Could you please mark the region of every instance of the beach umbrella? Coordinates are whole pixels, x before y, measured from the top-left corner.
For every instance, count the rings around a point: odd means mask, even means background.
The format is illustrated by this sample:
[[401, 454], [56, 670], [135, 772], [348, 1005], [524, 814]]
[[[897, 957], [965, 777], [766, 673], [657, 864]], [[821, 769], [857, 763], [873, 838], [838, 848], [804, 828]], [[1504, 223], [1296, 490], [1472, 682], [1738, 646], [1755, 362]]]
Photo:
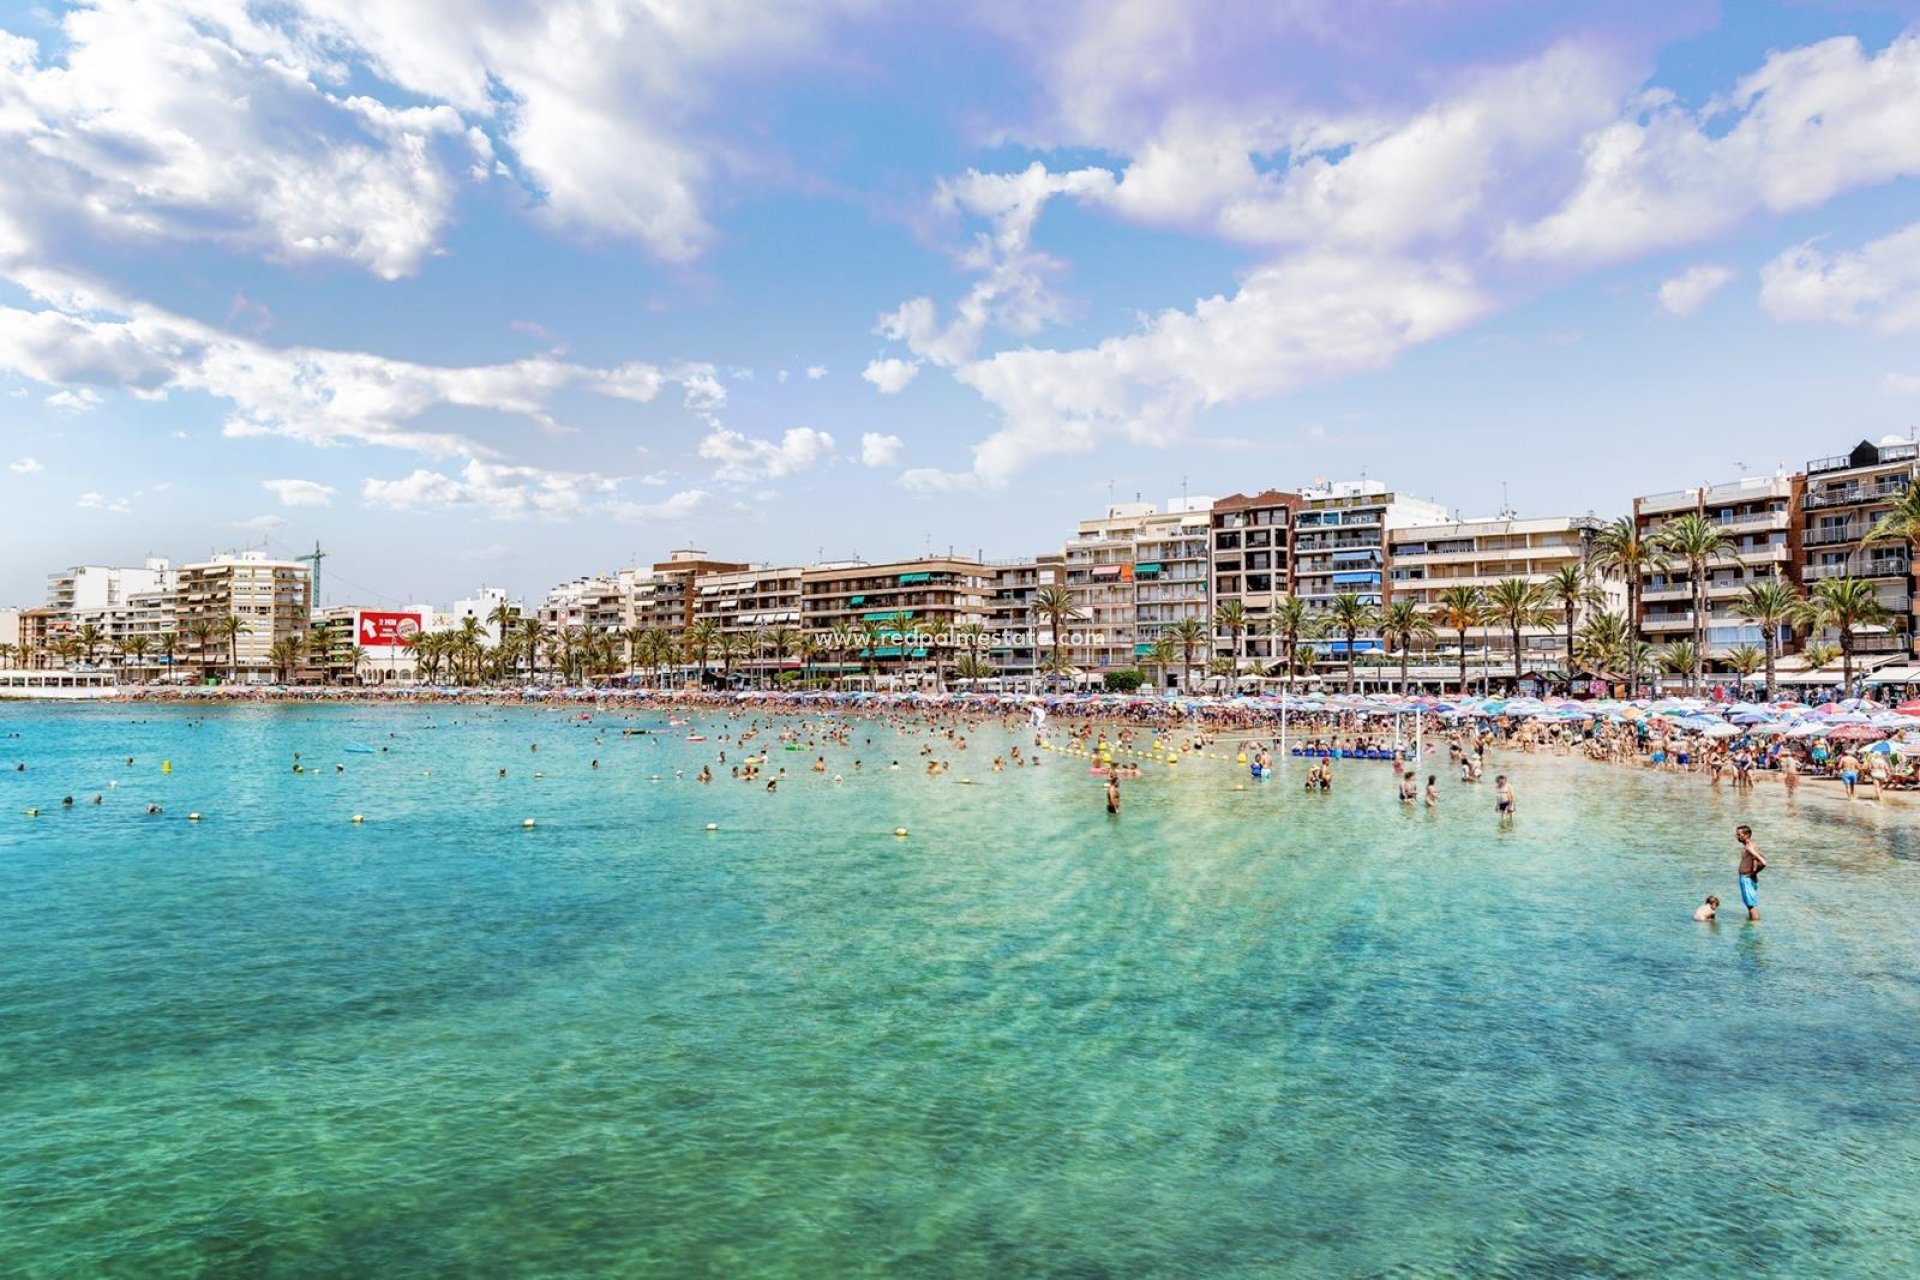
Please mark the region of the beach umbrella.
[[1890, 741], [1880, 741], [1872, 744], [1866, 748], [1867, 753], [1876, 754], [1894, 754], [1894, 744]]
[[1733, 725], [1723, 722], [1719, 722], [1708, 726], [1702, 730], [1703, 735], [1710, 738], [1722, 739], [1736, 736], [1740, 734], [1740, 729]]
[[1866, 724], [1856, 724], [1848, 723], [1834, 728], [1829, 735], [1831, 740], [1844, 742], [1853, 741], [1868, 741], [1884, 737], [1885, 731]]
[[1920, 699], [1905, 701], [1892, 709], [1895, 713], [1906, 716], [1920, 717]]

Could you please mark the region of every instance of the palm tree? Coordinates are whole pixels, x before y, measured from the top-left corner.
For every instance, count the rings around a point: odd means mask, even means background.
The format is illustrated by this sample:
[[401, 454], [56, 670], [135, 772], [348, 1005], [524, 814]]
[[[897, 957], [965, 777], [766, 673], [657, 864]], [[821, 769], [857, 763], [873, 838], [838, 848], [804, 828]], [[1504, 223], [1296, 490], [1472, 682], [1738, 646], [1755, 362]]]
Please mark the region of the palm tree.
[[11, 669], [22, 647], [11, 643], [0, 643], [0, 662]]
[[1775, 671], [1777, 640], [1783, 628], [1791, 626], [1801, 615], [1804, 601], [1792, 584], [1781, 578], [1777, 571], [1767, 579], [1750, 583], [1741, 598], [1735, 605], [1735, 611], [1745, 620], [1758, 626], [1762, 636], [1765, 677], [1765, 696], [1771, 696], [1775, 687]]
[[1036, 616], [1045, 617], [1048, 621], [1052, 638], [1052, 671], [1063, 674], [1067, 669], [1064, 653], [1064, 642], [1067, 624], [1084, 620], [1084, 615], [1075, 605], [1070, 592], [1065, 586], [1046, 586], [1035, 592], [1030, 607]]
[[1660, 651], [1659, 661], [1667, 670], [1688, 678], [1699, 669], [1699, 656], [1693, 644], [1688, 641], [1680, 641]]
[[1842, 656], [1839, 646], [1823, 640], [1811, 640], [1802, 647], [1801, 656], [1806, 663], [1809, 671], [1818, 671]]
[[1164, 676], [1166, 671], [1180, 656], [1179, 644], [1170, 636], [1162, 635], [1155, 640], [1143, 657], [1144, 664], [1151, 670], [1156, 672], [1155, 687], [1157, 692], [1164, 692]]
[[798, 632], [794, 644], [794, 653], [801, 665], [801, 681], [803, 686], [811, 686], [813, 667], [824, 650], [823, 642], [816, 634], [809, 632]]
[[[1657, 669], [1657, 654], [1655, 648], [1647, 642], [1635, 639], [1631, 641], [1624, 650], [1625, 672], [1628, 676], [1630, 685], [1637, 691], [1643, 685], [1643, 677], [1650, 677]], [[1645, 682], [1651, 684], [1650, 679]]]
[[1765, 667], [1771, 666], [1770, 655], [1757, 646], [1748, 644], [1738, 646], [1728, 651], [1724, 656], [1723, 660], [1739, 679], [1739, 687], [1744, 691], [1746, 678]]
[[704, 686], [707, 674], [707, 660], [709, 652], [716, 646], [720, 638], [720, 628], [712, 619], [704, 617], [685, 629], [682, 636], [682, 645], [687, 658], [696, 664], [699, 683]]
[[1351, 592], [1339, 592], [1331, 597], [1326, 612], [1326, 624], [1345, 637], [1346, 659], [1347, 693], [1353, 693], [1356, 687], [1355, 662], [1355, 647], [1357, 634], [1378, 625], [1378, 613], [1376, 607], [1362, 594]]
[[749, 653], [749, 640], [740, 633], [723, 631], [719, 637], [716, 648], [723, 667], [723, 682], [727, 688], [731, 688], [731, 678], [734, 662]]
[[120, 643], [119, 647], [123, 657], [133, 659], [133, 665], [137, 670], [144, 668], [144, 659], [152, 645], [149, 637], [142, 635], [135, 635], [127, 638]]
[[185, 629], [189, 647], [193, 651], [202, 680], [206, 679], [211, 665], [208, 654], [215, 637], [215, 624], [211, 619], [197, 618], [189, 622]]
[[1237, 677], [1244, 656], [1243, 639], [1248, 629], [1250, 621], [1243, 602], [1236, 600], [1227, 600], [1215, 608], [1213, 622], [1216, 632], [1225, 630], [1230, 638], [1234, 673]]
[[991, 677], [994, 669], [974, 653], [966, 652], [959, 657], [954, 668], [957, 678], [971, 680], [979, 680]]
[[89, 666], [94, 665], [96, 651], [106, 638], [104, 631], [96, 624], [87, 622], [75, 629], [73, 636]]
[[356, 683], [361, 682], [361, 669], [369, 655], [367, 649], [358, 645], [354, 645], [347, 648], [344, 652], [348, 672], [352, 675]]
[[1603, 594], [1593, 582], [1591, 570], [1585, 562], [1564, 565], [1550, 575], [1541, 586], [1547, 603], [1562, 608], [1564, 617], [1566, 673], [1570, 693], [1575, 659], [1575, 631], [1577, 616], [1581, 609], [1598, 607], [1604, 600]]
[[791, 627], [782, 626], [775, 629], [768, 636], [769, 647], [777, 665], [783, 666], [786, 660], [798, 656], [802, 637], [798, 631]]
[[1837, 632], [1843, 665], [1843, 687], [1850, 694], [1853, 687], [1853, 658], [1855, 629], [1864, 626], [1885, 626], [1893, 619], [1890, 611], [1878, 600], [1873, 583], [1850, 576], [1818, 580], [1801, 609], [1801, 617], [1810, 630], [1832, 628]]
[[1692, 688], [1696, 695], [1703, 684], [1703, 669], [1708, 637], [1707, 575], [1710, 564], [1735, 551], [1735, 541], [1713, 522], [1697, 511], [1675, 517], [1662, 526], [1654, 536], [1664, 551], [1685, 563], [1692, 591], [1693, 606], [1692, 613], [1693, 653], [1696, 665], [1692, 678]]
[[281, 684], [291, 684], [292, 670], [298, 663], [304, 644], [299, 634], [288, 634], [275, 639], [269, 647], [269, 658], [280, 678]]
[[1379, 631], [1388, 648], [1397, 651], [1400, 661], [1400, 690], [1403, 695], [1408, 690], [1408, 670], [1410, 651], [1417, 642], [1432, 639], [1436, 633], [1432, 622], [1413, 600], [1393, 600], [1381, 612]]
[[213, 633], [215, 637], [224, 640], [228, 646], [230, 682], [237, 683], [237, 651], [239, 637], [253, 634], [253, 628], [250, 623], [230, 612], [226, 617], [216, 620], [213, 624]]
[[159, 633], [155, 643], [160, 653], [164, 658], [169, 677], [172, 675], [175, 654], [180, 645], [180, 638], [177, 632], [170, 630]]
[[1191, 677], [1195, 652], [1206, 644], [1209, 638], [1208, 626], [1198, 618], [1185, 618], [1176, 623], [1168, 634], [1180, 650], [1182, 658], [1182, 691], [1191, 693]]
[[1920, 484], [1907, 488], [1893, 506], [1880, 517], [1862, 539], [1863, 545], [1886, 541], [1903, 541], [1908, 544], [1910, 560], [1920, 548]]
[[1286, 672], [1290, 677], [1295, 673], [1297, 652], [1301, 641], [1313, 632], [1314, 621], [1304, 600], [1294, 596], [1287, 596], [1273, 610], [1267, 624], [1267, 634], [1283, 643], [1286, 657]]
[[1487, 605], [1492, 620], [1497, 621], [1507, 628], [1512, 643], [1513, 665], [1513, 680], [1516, 690], [1523, 674], [1523, 647], [1522, 632], [1526, 627], [1542, 625], [1546, 617], [1546, 608], [1540, 586], [1521, 578], [1505, 578], [1496, 583], [1487, 594]]
[[1646, 574], [1665, 571], [1670, 563], [1665, 549], [1655, 541], [1643, 536], [1633, 516], [1619, 517], [1601, 529], [1594, 538], [1591, 564], [1600, 572], [1619, 575], [1623, 579], [1627, 594], [1627, 620], [1636, 631], [1639, 626], [1639, 607], [1642, 591], [1642, 579]]
[[524, 647], [527, 665], [527, 681], [530, 685], [535, 679], [538, 656], [544, 650], [549, 631], [539, 618], [527, 615], [519, 620], [520, 639]]
[[1623, 673], [1633, 682], [1639, 671], [1628, 669], [1632, 659], [1633, 640], [1631, 626], [1623, 615], [1609, 611], [1590, 615], [1577, 634], [1574, 651], [1576, 659], [1593, 671]]
[[485, 620], [493, 629], [493, 634], [498, 637], [500, 646], [506, 646], [510, 638], [517, 629], [520, 613], [516, 607], [503, 600], [487, 613]]
[[1488, 617], [1488, 606], [1484, 594], [1477, 586], [1457, 585], [1440, 590], [1435, 600], [1437, 624], [1457, 633], [1459, 641], [1459, 696], [1467, 697], [1468, 687], [1467, 670], [1468, 630], [1486, 625]]

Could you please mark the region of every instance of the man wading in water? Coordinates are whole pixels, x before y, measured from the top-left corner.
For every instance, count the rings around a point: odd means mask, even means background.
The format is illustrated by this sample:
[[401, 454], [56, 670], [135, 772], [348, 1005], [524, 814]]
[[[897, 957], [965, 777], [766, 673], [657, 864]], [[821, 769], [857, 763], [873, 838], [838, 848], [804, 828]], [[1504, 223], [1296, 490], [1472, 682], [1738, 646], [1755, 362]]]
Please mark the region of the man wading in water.
[[1757, 877], [1768, 864], [1754, 845], [1750, 827], [1742, 825], [1736, 828], [1736, 835], [1741, 851], [1737, 869], [1737, 880], [1741, 901], [1746, 908], [1749, 921], [1759, 921], [1758, 907]]

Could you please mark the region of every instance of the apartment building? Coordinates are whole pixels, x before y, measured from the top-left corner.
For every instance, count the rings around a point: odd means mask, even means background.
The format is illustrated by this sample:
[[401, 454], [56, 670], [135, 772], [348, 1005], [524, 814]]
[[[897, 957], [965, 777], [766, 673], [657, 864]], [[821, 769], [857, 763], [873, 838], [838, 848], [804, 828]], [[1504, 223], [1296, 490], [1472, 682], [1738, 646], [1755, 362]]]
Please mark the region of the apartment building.
[[[1251, 495], [1237, 494], [1215, 501], [1211, 513], [1210, 570], [1214, 611], [1233, 601], [1241, 606], [1249, 623], [1240, 640], [1240, 652], [1254, 670], [1264, 669], [1281, 656], [1266, 629], [1269, 618], [1291, 591], [1292, 517], [1303, 501], [1298, 493], [1269, 490]], [[1233, 653], [1234, 636], [1216, 624], [1213, 644], [1220, 653]]]
[[[1355, 593], [1376, 607], [1388, 599], [1387, 556], [1390, 530], [1443, 525], [1451, 520], [1447, 511], [1437, 504], [1389, 490], [1383, 482], [1361, 480], [1309, 487], [1300, 491], [1301, 503], [1293, 517], [1292, 564], [1293, 591], [1316, 614], [1323, 614], [1336, 594]], [[1341, 637], [1319, 641], [1316, 646], [1323, 656], [1345, 658], [1346, 640]], [[1360, 633], [1354, 640], [1355, 652], [1378, 651], [1383, 647], [1377, 633]]]
[[1855, 630], [1854, 649], [1863, 655], [1914, 654], [1916, 586], [1908, 545], [1901, 541], [1865, 543], [1867, 532], [1915, 482], [1919, 451], [1915, 444], [1890, 437], [1877, 444], [1864, 440], [1847, 453], [1808, 462], [1800, 508], [1801, 576], [1807, 589], [1832, 577], [1854, 577], [1873, 583], [1877, 599], [1895, 616], [1891, 627]]
[[1060, 585], [1064, 580], [1064, 556], [1057, 552], [1026, 559], [987, 563], [992, 582], [985, 625], [990, 634], [989, 648], [979, 656], [993, 669], [995, 677], [1030, 678], [1040, 673], [1050, 655], [1052, 640], [1050, 621], [1035, 614], [1032, 601], [1041, 589]]
[[[975, 559], [951, 556], [934, 556], [881, 564], [838, 562], [807, 567], [801, 574], [801, 627], [812, 634], [844, 637], [857, 634], [863, 622], [879, 622], [901, 629], [904, 644], [883, 644], [870, 650], [847, 648], [841, 651], [882, 662], [892, 658], [904, 665], [937, 660], [944, 666], [953, 661], [952, 638], [963, 626], [986, 626], [995, 579], [994, 570]], [[945, 645], [935, 655], [927, 641]]]
[[1127, 664], [1136, 668], [1161, 638], [1174, 638], [1182, 623], [1195, 620], [1210, 629], [1212, 612], [1211, 571], [1211, 527], [1213, 498], [1192, 498], [1168, 503], [1166, 510], [1143, 521], [1135, 534], [1133, 586], [1135, 605], [1132, 652]]
[[160, 636], [175, 629], [176, 571], [167, 559], [149, 558], [137, 567], [75, 566], [48, 576], [49, 629], [53, 637], [73, 635], [88, 627], [96, 637], [92, 658], [98, 665], [119, 665], [144, 678], [154, 660], [142, 650], [158, 650]]
[[[1740, 618], [1734, 608], [1749, 586], [1777, 575], [1795, 583], [1801, 578], [1799, 513], [1805, 477], [1781, 473], [1635, 498], [1632, 511], [1641, 538], [1653, 541], [1671, 520], [1685, 514], [1701, 514], [1734, 541], [1735, 551], [1716, 560], [1707, 570], [1706, 658], [1718, 659], [1734, 648], [1765, 643], [1760, 628]], [[1694, 588], [1686, 564], [1674, 562], [1664, 569], [1642, 573], [1636, 624], [1645, 641], [1656, 646], [1692, 641]], [[1783, 652], [1791, 636], [1783, 636]]]
[[1136, 667], [1160, 637], [1172, 635], [1183, 621], [1191, 619], [1206, 625], [1211, 614], [1211, 497], [1168, 501], [1164, 510], [1148, 502], [1112, 504], [1102, 517], [1081, 522], [1062, 550], [1063, 581], [1079, 616], [1067, 654], [1071, 665], [1088, 675]]
[[[232, 554], [218, 554], [203, 562], [183, 565], [179, 568], [175, 606], [181, 645], [180, 661], [210, 672], [226, 671], [230, 665], [241, 683], [270, 683], [279, 677], [270, 653], [275, 642], [290, 636], [305, 640], [309, 629], [312, 604], [310, 570], [305, 562], [270, 558], [264, 551], [250, 550]], [[232, 616], [248, 628], [232, 640], [217, 635], [203, 643], [193, 638], [198, 623], [218, 626]]]
[[798, 632], [801, 625], [801, 581], [803, 570], [798, 566], [760, 566], [700, 575], [695, 586], [695, 622], [711, 621], [724, 637], [738, 643], [740, 657], [734, 662], [734, 671], [768, 671], [798, 664], [795, 658], [769, 651], [768, 636], [782, 630]]
[[704, 575], [738, 572], [750, 568], [746, 563], [712, 559], [703, 551], [696, 549], [679, 549], [671, 552], [667, 561], [655, 563], [649, 573], [636, 579], [632, 587], [632, 605], [634, 624], [644, 629], [658, 629], [677, 635], [693, 624], [696, 616], [697, 580]]
[[519, 604], [511, 600], [504, 589], [482, 585], [474, 596], [453, 601], [446, 624], [457, 629], [469, 618], [475, 619], [486, 636], [488, 645], [496, 647], [502, 642], [501, 628], [496, 619], [498, 610], [505, 607], [516, 621], [523, 611]]
[[[1523, 518], [1503, 516], [1409, 526], [1388, 530], [1389, 595], [1396, 602], [1410, 599], [1427, 612], [1434, 612], [1447, 589], [1464, 586], [1490, 591], [1501, 581], [1514, 578], [1542, 587], [1558, 570], [1586, 563], [1602, 522], [1591, 516]], [[1544, 622], [1521, 629], [1522, 668], [1559, 670], [1565, 666], [1565, 615], [1558, 608]], [[1511, 629], [1497, 621], [1467, 631], [1466, 643], [1470, 657], [1477, 657], [1481, 674], [1511, 675], [1514, 643]], [[1624, 585], [1596, 582], [1606, 607], [1624, 609]], [[1447, 630], [1436, 636], [1436, 648], [1457, 657], [1461, 641], [1457, 632]], [[1576, 626], [1591, 610], [1584, 607], [1576, 613]]]
[[573, 630], [607, 634], [619, 633], [628, 626], [630, 592], [628, 584], [617, 574], [602, 574], [582, 577], [553, 587], [538, 608], [536, 615], [550, 632]]

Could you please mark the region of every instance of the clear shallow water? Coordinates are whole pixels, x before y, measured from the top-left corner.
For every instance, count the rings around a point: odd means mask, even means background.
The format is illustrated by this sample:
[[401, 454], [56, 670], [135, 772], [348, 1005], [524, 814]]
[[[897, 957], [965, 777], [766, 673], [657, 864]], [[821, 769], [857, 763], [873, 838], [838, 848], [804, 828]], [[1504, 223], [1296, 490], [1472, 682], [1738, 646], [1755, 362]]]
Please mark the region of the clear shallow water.
[[[1444, 779], [1440, 813], [1402, 811], [1384, 765], [1351, 765], [1332, 797], [1306, 797], [1290, 778], [1233, 792], [1244, 771], [1216, 762], [1153, 767], [1111, 824], [1083, 764], [1050, 754], [1043, 769], [988, 773], [987, 731], [941, 780], [919, 776], [919, 742], [874, 724], [874, 745], [827, 753], [844, 787], [804, 773], [814, 753], [772, 753], [797, 775], [780, 788], [671, 780], [723, 746], [619, 738], [620, 719], [495, 710], [238, 708], [192, 717], [163, 708], [1, 709], [0, 798], [0, 1273], [28, 1275], [1146, 1274], [1907, 1275], [1920, 1268], [1920, 888], [1917, 810], [1712, 794], [1702, 783], [1509, 755], [1523, 811], [1513, 831], [1494, 828], [1490, 792]], [[1771, 859], [1761, 925], [1693, 926], [1687, 913], [1710, 890], [1733, 906], [1731, 825], [1751, 821]]]

